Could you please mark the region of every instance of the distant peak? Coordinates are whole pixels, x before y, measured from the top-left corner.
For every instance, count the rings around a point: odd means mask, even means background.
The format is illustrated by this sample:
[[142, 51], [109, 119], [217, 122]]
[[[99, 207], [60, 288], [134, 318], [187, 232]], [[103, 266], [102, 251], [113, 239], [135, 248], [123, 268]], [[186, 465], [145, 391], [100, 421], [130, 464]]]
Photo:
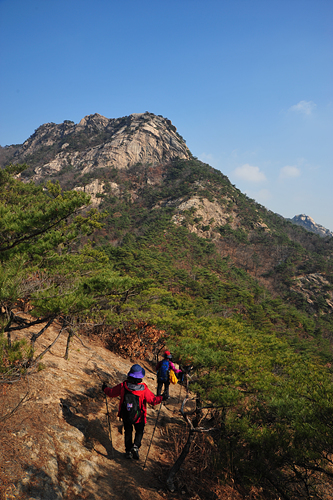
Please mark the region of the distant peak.
[[293, 220], [297, 220], [308, 221], [314, 224], [315, 224], [315, 223], [314, 219], [309, 216], [305, 214], [300, 214], [295, 216], [294, 216]]
[[314, 233], [318, 234], [320, 236], [324, 237], [328, 236], [332, 237], [333, 236], [333, 232], [327, 229], [323, 226], [315, 222], [313, 218], [305, 214], [300, 214], [295, 216], [290, 220], [295, 224], [301, 226], [307, 230]]

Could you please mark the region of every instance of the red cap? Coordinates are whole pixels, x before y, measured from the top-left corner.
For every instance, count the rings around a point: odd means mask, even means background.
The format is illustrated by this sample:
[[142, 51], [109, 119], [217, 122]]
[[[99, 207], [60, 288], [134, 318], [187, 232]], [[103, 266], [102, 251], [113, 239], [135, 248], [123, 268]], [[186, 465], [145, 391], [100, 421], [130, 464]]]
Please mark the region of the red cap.
[[169, 356], [171, 354], [170, 351], [165, 351], [164, 355], [167, 356]]

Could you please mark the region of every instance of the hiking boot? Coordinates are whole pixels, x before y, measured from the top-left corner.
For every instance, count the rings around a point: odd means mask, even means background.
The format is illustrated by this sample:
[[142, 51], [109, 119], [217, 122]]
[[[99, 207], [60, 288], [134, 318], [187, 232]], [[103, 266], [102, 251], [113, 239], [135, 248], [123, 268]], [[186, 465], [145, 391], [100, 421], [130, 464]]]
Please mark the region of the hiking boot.
[[125, 455], [127, 459], [132, 459], [133, 457], [132, 452], [131, 451], [127, 451]]
[[131, 453], [134, 459], [138, 460], [139, 458], [139, 450], [137, 446], [135, 444], [131, 450]]

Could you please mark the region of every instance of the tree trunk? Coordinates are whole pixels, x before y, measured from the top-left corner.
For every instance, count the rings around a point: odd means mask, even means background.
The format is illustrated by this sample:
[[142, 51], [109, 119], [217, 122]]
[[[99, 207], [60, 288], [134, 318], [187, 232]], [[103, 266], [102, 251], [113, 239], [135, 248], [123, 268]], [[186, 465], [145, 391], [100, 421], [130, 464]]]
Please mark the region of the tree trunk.
[[196, 398], [196, 404], [195, 415], [196, 415], [192, 423], [194, 427], [198, 427], [203, 415], [202, 408], [202, 404], [200, 396], [197, 393]]
[[70, 343], [72, 336], [73, 338], [73, 333], [71, 328], [68, 333], [66, 348], [65, 354], [64, 357], [65, 360], [68, 360], [69, 350]]
[[195, 430], [190, 428], [189, 429], [189, 433], [188, 438], [180, 455], [170, 470], [166, 481], [168, 489], [172, 492], [176, 491], [175, 490], [174, 481], [175, 476], [179, 470], [190, 450], [191, 444], [193, 440], [195, 434]]
[[13, 314], [11, 311], [10, 314], [9, 320], [6, 326], [4, 331], [7, 331], [7, 340], [9, 348], [11, 348], [11, 333], [9, 329], [13, 319]]

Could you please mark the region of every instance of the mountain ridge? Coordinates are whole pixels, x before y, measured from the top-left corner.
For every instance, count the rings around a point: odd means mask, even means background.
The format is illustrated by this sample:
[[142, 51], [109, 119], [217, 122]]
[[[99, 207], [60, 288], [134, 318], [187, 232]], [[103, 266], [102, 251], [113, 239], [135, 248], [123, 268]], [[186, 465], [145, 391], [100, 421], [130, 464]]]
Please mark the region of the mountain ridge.
[[[30, 171], [23, 173], [24, 178], [40, 182], [48, 177], [61, 176], [63, 172], [73, 169], [78, 180], [76, 188], [80, 190], [80, 177], [102, 168], [127, 168], [139, 162], [156, 164], [177, 158], [189, 159], [193, 156], [186, 145], [185, 141], [169, 119], [146, 112], [133, 114], [119, 118], [108, 118], [97, 113], [85, 116], [76, 124], [69, 119], [59, 124], [51, 122], [43, 124], [21, 145], [8, 145], [4, 147], [0, 146], [0, 168], [9, 163], [29, 163]], [[323, 237], [333, 237], [333, 232], [314, 221], [312, 217], [304, 214], [285, 219]], [[91, 186], [86, 187], [87, 192], [91, 195], [95, 204], [99, 204], [98, 194], [104, 193], [102, 183], [93, 182]], [[89, 136], [90, 140], [82, 141], [82, 135]], [[154, 137], [153, 141], [149, 140], [148, 136]]]
[[[249, 198], [233, 185], [225, 175], [195, 158], [171, 121], [166, 118], [147, 112], [114, 119], [109, 119], [96, 113], [82, 118], [78, 124], [68, 120], [58, 125], [51, 123], [41, 125], [23, 145], [10, 149], [13, 163], [29, 162], [29, 167], [21, 175], [22, 180], [40, 183], [48, 180], [59, 181], [62, 188], [83, 191], [91, 195], [92, 205], [107, 212], [106, 225], [108, 229], [106, 242], [112, 241], [115, 246], [121, 245], [128, 231], [139, 235], [144, 219], [137, 216], [144, 207], [148, 212], [169, 211], [171, 223], [180, 228], [185, 226], [189, 232], [214, 244], [220, 255], [229, 256], [233, 262], [275, 293], [280, 293], [282, 275], [277, 271], [291, 259], [298, 260], [297, 254], [303, 246], [311, 252], [327, 253], [317, 234], [274, 213]], [[326, 293], [326, 279], [319, 266], [302, 264], [295, 269], [283, 286], [285, 290], [294, 293], [293, 301], [298, 302], [298, 295], [316, 315], [316, 289], [313, 285], [312, 275], [320, 274], [317, 291], [323, 291], [328, 309], [332, 309], [333, 292]]]
[[47, 123], [40, 126], [23, 144], [18, 147], [1, 148], [0, 166], [4, 166], [6, 162], [17, 163], [28, 163], [31, 168], [26, 174], [32, 180], [39, 182], [49, 176], [56, 176], [66, 170], [73, 169], [78, 176], [86, 174], [96, 169], [104, 167], [121, 169], [126, 168], [140, 162], [149, 163], [158, 163], [176, 158], [190, 159], [191, 154], [183, 138], [177, 132], [177, 128], [167, 119], [147, 112], [114, 119], [109, 119], [98, 114], [89, 115], [85, 117], [77, 124], [66, 119], [62, 124]]

